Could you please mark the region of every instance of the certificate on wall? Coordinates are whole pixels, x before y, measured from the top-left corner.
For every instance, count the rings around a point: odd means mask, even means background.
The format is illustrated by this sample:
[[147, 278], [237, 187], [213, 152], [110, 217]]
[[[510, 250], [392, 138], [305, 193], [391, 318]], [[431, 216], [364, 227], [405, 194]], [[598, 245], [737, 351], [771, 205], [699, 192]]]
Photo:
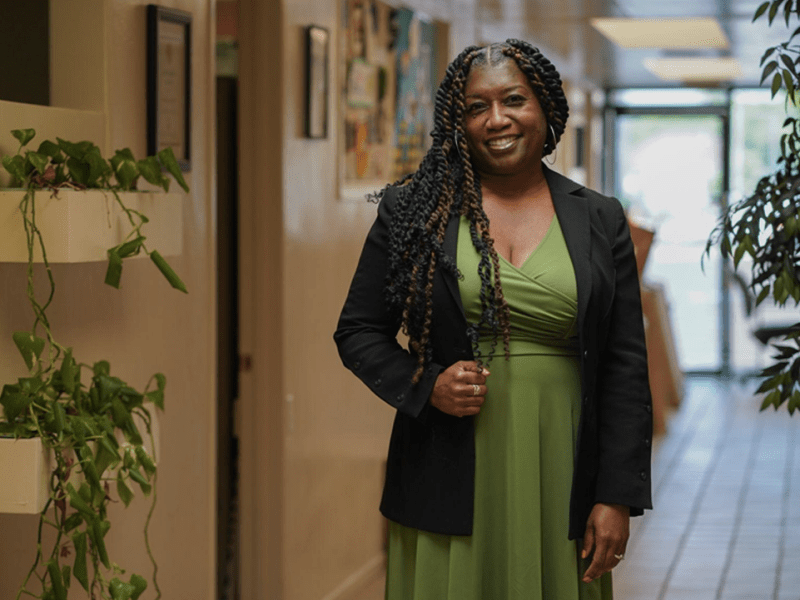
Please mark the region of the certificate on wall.
[[189, 13], [165, 8], [155, 5], [148, 5], [148, 81], [147, 85], [148, 133], [148, 154], [152, 155], [168, 147], [172, 149], [182, 170], [190, 169], [190, 127], [191, 17]]

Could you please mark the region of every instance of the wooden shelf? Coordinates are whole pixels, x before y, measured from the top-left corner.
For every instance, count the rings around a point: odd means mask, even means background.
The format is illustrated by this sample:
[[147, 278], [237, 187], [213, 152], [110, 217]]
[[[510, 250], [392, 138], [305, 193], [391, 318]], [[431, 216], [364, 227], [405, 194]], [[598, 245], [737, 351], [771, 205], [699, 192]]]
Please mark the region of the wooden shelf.
[[[75, 263], [107, 260], [107, 250], [123, 242], [131, 229], [130, 222], [111, 192], [100, 190], [61, 190], [56, 197], [45, 191], [38, 191], [35, 197], [37, 226], [43, 235], [49, 263]], [[146, 215], [149, 220], [142, 228], [148, 248], [157, 250], [164, 256], [176, 256], [182, 254], [182, 194], [151, 192], [122, 192], [120, 196], [125, 205]], [[2, 190], [0, 194], [0, 262], [27, 262], [27, 248], [22, 218], [18, 207], [25, 193], [21, 190]], [[35, 261], [41, 263], [41, 255], [37, 243]]]
[[51, 472], [51, 462], [49, 453], [43, 446], [40, 438], [14, 440], [7, 438], [0, 438], [0, 508], [0, 513], [29, 514], [38, 514], [44, 507], [49, 495], [49, 484]]

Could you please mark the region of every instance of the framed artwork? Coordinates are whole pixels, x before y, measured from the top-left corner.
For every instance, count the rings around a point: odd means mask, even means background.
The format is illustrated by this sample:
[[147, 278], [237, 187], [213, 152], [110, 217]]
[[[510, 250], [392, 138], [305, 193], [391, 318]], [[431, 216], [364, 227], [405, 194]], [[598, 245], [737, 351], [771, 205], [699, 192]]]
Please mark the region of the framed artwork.
[[191, 164], [190, 147], [191, 149], [191, 13], [149, 4], [147, 8], [147, 153], [152, 155], [167, 147], [171, 147], [182, 170], [189, 171]]
[[305, 133], [308, 138], [326, 138], [328, 129], [328, 102], [329, 78], [328, 74], [329, 52], [329, 31], [322, 27], [312, 25], [306, 28], [306, 92]]
[[396, 8], [380, 0], [340, 0], [342, 4], [341, 34], [342, 38], [339, 60], [339, 149], [339, 190], [341, 199], [363, 199], [365, 193], [371, 192], [415, 170], [428, 148], [433, 124], [435, 91], [438, 84], [440, 60], [446, 60], [446, 29], [421, 13], [404, 8]]

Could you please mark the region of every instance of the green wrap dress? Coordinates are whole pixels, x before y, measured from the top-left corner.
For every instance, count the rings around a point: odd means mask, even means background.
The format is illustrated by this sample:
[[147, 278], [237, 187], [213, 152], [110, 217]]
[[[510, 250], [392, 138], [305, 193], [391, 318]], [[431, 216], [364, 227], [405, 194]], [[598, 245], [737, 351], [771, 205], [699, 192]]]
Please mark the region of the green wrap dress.
[[[580, 384], [577, 330], [577, 293], [574, 272], [558, 219], [554, 217], [544, 238], [519, 269], [500, 256], [500, 273], [504, 294], [510, 309], [510, 360], [504, 359], [502, 341], [498, 341], [495, 359], [490, 362], [485, 403], [475, 419], [476, 458], [473, 536], [438, 535], [389, 522], [386, 600], [612, 600], [610, 573], [587, 585], [579, 580], [589, 563], [579, 558], [579, 546], [568, 538], [569, 505], [575, 442], [580, 414]], [[460, 218], [456, 263], [464, 277], [458, 285], [468, 322], [476, 323], [480, 317], [480, 282], [477, 269], [480, 256], [472, 245], [468, 221]], [[481, 355], [488, 356], [492, 344], [488, 333], [480, 339]]]

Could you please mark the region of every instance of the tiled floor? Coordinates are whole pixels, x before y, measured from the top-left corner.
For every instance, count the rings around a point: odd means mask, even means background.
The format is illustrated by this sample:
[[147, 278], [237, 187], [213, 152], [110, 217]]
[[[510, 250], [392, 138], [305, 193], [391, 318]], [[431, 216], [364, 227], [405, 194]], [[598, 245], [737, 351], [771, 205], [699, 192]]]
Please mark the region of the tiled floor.
[[759, 403], [747, 390], [708, 379], [688, 380], [685, 402], [669, 423], [669, 431], [657, 448], [654, 464], [654, 511], [635, 519], [626, 559], [615, 572], [615, 600], [800, 600], [800, 433], [800, 415], [791, 418], [786, 410], [758, 412]]
[[[633, 520], [626, 560], [614, 571], [615, 600], [800, 600], [800, 414], [790, 418], [786, 410], [758, 412], [759, 402], [746, 390], [711, 379], [687, 379], [686, 396], [681, 407], [670, 420], [668, 434], [657, 442], [654, 453], [653, 484], [655, 510]], [[357, 600], [382, 600], [383, 582], [375, 581]]]

